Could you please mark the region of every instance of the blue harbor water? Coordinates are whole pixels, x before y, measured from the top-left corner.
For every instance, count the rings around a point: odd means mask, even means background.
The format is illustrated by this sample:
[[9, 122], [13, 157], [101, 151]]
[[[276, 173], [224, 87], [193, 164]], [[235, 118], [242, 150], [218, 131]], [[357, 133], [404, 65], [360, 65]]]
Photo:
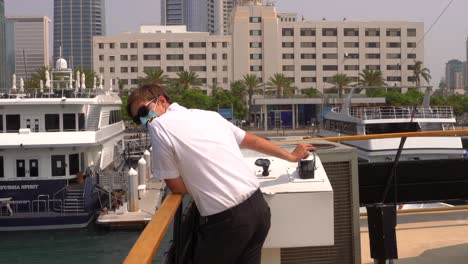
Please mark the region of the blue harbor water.
[[[40, 264], [63, 263], [69, 264], [98, 263], [122, 263], [141, 232], [142, 231], [110, 231], [91, 225], [86, 229], [64, 230], [34, 231], [6, 232], [0, 233], [0, 263], [10, 264], [15, 263]], [[162, 258], [162, 253], [159, 251], [153, 262], [158, 264], [163, 263]], [[170, 239], [171, 229], [163, 242], [162, 247], [166, 249]]]

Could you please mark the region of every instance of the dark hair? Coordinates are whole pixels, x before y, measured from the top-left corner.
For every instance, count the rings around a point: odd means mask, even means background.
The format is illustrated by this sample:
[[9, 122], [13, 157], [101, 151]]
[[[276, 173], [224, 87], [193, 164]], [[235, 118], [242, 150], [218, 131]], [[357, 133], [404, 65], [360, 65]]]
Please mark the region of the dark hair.
[[140, 100], [144, 100], [148, 101], [158, 97], [160, 96], [164, 96], [164, 98], [169, 102], [167, 103], [172, 103], [172, 102], [166, 90], [162, 85], [156, 84], [146, 84], [134, 90], [131, 94], [128, 99], [127, 106], [127, 112], [129, 116], [132, 116], [131, 109], [132, 104], [136, 101]]

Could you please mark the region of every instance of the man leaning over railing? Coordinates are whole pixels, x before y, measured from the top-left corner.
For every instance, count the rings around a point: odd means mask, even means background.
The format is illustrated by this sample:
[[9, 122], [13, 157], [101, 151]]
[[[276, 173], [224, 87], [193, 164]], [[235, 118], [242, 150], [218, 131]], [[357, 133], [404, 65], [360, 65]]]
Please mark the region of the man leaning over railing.
[[293, 162], [306, 158], [314, 147], [307, 144], [301, 144], [291, 153], [266, 140], [245, 132], [232, 124], [215, 112], [193, 109], [189, 109], [172, 102], [164, 88], [158, 85], [144, 85], [132, 93], [128, 100], [127, 111], [136, 123], [148, 128], [153, 150], [152, 163], [155, 177], [163, 179], [173, 193], [190, 194], [195, 202], [203, 219], [197, 234], [197, 243], [195, 249], [194, 263], [210, 264], [239, 263], [260, 263], [262, 247], [270, 227], [270, 209], [259, 189], [259, 182], [250, 167], [244, 162], [239, 146], [244, 147]]

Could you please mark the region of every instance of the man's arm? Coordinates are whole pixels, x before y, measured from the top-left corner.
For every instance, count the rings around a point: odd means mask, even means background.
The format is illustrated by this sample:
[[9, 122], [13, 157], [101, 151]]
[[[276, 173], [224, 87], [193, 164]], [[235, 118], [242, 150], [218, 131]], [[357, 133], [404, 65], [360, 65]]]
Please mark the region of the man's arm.
[[165, 182], [167, 186], [168, 186], [172, 193], [179, 194], [187, 194], [188, 192], [182, 179], [182, 177], [176, 177], [178, 178], [170, 179], [165, 179]]
[[279, 158], [292, 162], [297, 162], [308, 157], [310, 151], [316, 150], [313, 146], [309, 144], [300, 144], [290, 153], [271, 142], [267, 140], [252, 134], [246, 133], [244, 138], [241, 143], [240, 146], [259, 152]]

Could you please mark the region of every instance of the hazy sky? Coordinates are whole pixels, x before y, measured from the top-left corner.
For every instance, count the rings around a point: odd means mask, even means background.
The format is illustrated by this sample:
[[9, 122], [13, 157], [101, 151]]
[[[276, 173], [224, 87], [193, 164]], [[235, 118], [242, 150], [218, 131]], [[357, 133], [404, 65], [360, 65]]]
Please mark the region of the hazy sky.
[[[321, 20], [324, 16], [328, 20], [340, 20], [345, 17], [349, 20], [394, 20], [425, 21], [426, 31], [450, 0], [276, 0], [276, 5], [279, 12], [294, 12], [308, 20]], [[445, 63], [451, 59], [466, 60], [466, 40], [468, 33], [468, 0], [455, 0], [450, 8], [426, 37], [425, 42], [425, 64], [432, 72], [433, 79], [432, 84], [437, 87], [439, 80], [444, 75]], [[158, 24], [160, 20], [160, 0], [106, 0], [106, 11], [107, 34], [111, 35], [125, 31], [136, 31], [140, 24]], [[53, 0], [6, 0], [6, 16], [21, 15], [46, 15], [53, 19]]]

